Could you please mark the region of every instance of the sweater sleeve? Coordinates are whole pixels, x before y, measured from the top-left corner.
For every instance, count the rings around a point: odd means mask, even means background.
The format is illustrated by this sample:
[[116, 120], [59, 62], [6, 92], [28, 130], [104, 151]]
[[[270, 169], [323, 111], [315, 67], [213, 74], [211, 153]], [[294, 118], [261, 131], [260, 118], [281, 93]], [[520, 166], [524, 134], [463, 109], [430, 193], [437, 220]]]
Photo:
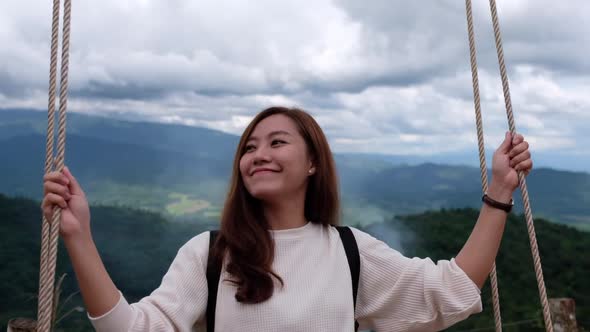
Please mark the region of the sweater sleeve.
[[133, 304], [129, 304], [122, 293], [118, 303], [107, 313], [99, 317], [88, 316], [96, 331], [101, 332], [121, 332], [144, 331], [148, 332], [165, 331], [172, 331], [187, 332], [192, 330], [195, 324], [204, 322], [207, 302], [207, 291], [206, 268], [209, 240], [209, 232], [205, 232], [193, 238], [180, 248], [168, 271], [163, 278], [161, 285], [148, 296]]
[[355, 312], [361, 329], [373, 329], [377, 331], [436, 331], [441, 330], [467, 318], [470, 314], [482, 312], [480, 290], [456, 263], [454, 259], [437, 261], [436, 265], [431, 259], [408, 258], [368, 234], [352, 228], [359, 247], [360, 257], [360, 274], [356, 308]]

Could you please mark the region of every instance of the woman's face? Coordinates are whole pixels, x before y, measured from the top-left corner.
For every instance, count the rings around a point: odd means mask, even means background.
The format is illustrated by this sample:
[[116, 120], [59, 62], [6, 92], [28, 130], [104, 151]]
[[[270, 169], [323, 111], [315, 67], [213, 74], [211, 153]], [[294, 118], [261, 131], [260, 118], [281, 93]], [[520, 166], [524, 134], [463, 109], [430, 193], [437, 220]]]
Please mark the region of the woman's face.
[[267, 202], [296, 198], [300, 195], [305, 196], [308, 177], [316, 172], [311, 161], [306, 144], [295, 123], [287, 116], [280, 114], [275, 114], [264, 119], [257, 124], [247, 141], [240, 162], [240, 172], [247, 190], [254, 197]]

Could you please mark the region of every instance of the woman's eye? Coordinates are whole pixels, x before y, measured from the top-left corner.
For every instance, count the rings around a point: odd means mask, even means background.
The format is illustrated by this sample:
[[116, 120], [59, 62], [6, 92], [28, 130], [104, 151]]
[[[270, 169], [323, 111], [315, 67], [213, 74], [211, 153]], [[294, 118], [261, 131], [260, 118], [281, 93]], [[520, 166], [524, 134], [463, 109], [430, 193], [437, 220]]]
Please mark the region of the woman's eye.
[[284, 141], [280, 140], [273, 140], [271, 143], [271, 145], [281, 144], [285, 143]]
[[249, 152], [254, 150], [255, 148], [255, 146], [251, 145], [247, 145], [244, 149], [245, 152]]

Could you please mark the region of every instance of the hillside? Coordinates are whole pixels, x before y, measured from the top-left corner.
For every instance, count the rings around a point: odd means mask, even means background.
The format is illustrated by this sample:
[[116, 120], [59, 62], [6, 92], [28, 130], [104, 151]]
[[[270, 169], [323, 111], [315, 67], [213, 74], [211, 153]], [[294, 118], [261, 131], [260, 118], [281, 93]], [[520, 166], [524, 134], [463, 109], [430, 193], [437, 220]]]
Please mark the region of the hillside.
[[[578, 323], [583, 324], [587, 330], [590, 326], [590, 284], [587, 279], [590, 268], [590, 256], [583, 254], [590, 251], [590, 234], [542, 219], [535, 219], [536, 233], [548, 297], [570, 297], [575, 299], [576, 303]], [[498, 257], [496, 262], [498, 275], [503, 324], [526, 320], [537, 320], [509, 328], [508, 331], [545, 331], [539, 327], [543, 320], [525, 220], [523, 216], [511, 214], [509, 218]], [[415, 215], [401, 217], [387, 222], [389, 232], [395, 234], [401, 250], [407, 257], [431, 257], [434, 261], [453, 257], [459, 252], [471, 231], [479, 212], [472, 209], [454, 209], [428, 212]], [[494, 326], [490, 288], [488, 282], [482, 291], [484, 312], [472, 317], [452, 328], [454, 332]], [[384, 233], [380, 230], [383, 226], [377, 224], [376, 233]], [[372, 226], [366, 229], [371, 233], [375, 233]]]
[[[122, 208], [92, 207], [93, 233], [105, 264], [115, 282], [132, 302], [148, 294], [157, 286], [180, 246], [193, 236], [207, 229], [216, 228], [214, 224], [205, 225], [168, 222], [157, 214]], [[5, 295], [0, 300], [0, 329], [4, 330], [8, 318], [19, 316], [35, 317], [39, 259], [40, 220], [39, 203], [31, 200], [10, 198], [0, 195], [1, 244], [0, 293]], [[435, 211], [401, 217], [362, 228], [378, 238], [382, 239], [407, 256], [430, 257], [434, 260], [454, 258], [466, 239], [478, 215], [477, 210], [460, 209]], [[590, 287], [587, 276], [590, 269], [590, 256], [582, 254], [590, 251], [590, 234], [565, 226], [538, 219], [536, 225], [547, 290], [550, 297], [572, 297], [576, 300], [578, 321], [588, 330], [590, 323], [585, 317], [590, 317]], [[505, 323], [526, 320], [536, 321], [511, 327], [509, 331], [542, 331], [534, 325], [542, 320], [526, 231], [522, 218], [511, 214], [497, 262], [502, 304], [502, 315]], [[489, 291], [487, 285], [483, 291], [484, 313], [474, 316], [449, 330], [457, 331], [493, 326]], [[70, 294], [78, 290], [63, 245], [59, 252], [58, 274], [68, 273], [64, 294]], [[76, 312], [62, 322], [60, 332], [89, 331], [89, 325], [83, 313]], [[82, 304], [78, 294], [73, 301], [66, 304], [66, 310]]]
[[[66, 162], [80, 180], [92, 203], [133, 207], [161, 213], [167, 217], [182, 220], [214, 221], [218, 216], [227, 189], [237, 137], [208, 129], [184, 126], [141, 122], [133, 122], [71, 114], [68, 118], [68, 136], [66, 150]], [[418, 213], [430, 209], [471, 207], [479, 209], [481, 193], [479, 169], [475, 167], [428, 163], [412, 164], [413, 158], [399, 158], [357, 154], [335, 154], [343, 199], [346, 203], [345, 219], [349, 220], [355, 216], [372, 215], [381, 220], [397, 215]], [[0, 193], [40, 199], [45, 149], [44, 129], [47, 121], [43, 112], [11, 111], [2, 110], [0, 114], [0, 148], [7, 157], [0, 165]], [[541, 168], [536, 168], [527, 180], [533, 211], [536, 216], [590, 230], [590, 174]], [[516, 194], [516, 211], [521, 212], [520, 194]]]
[[[170, 223], [158, 214], [124, 208], [95, 206], [91, 208], [92, 218], [92, 232], [102, 258], [114, 282], [134, 301], [149, 294], [160, 282], [180, 246], [196, 234], [216, 227], [215, 225]], [[0, 194], [0, 232], [2, 236], [0, 247], [0, 295], [0, 330], [5, 331], [8, 319], [15, 317], [36, 317], [36, 295], [38, 291], [40, 239], [40, 203], [28, 199], [8, 198]], [[75, 293], [78, 289], [66, 250], [60, 242], [57, 271], [56, 275], [67, 273], [62, 298]], [[84, 314], [76, 312], [64, 320], [61, 331], [90, 331], [91, 327]], [[77, 293], [71, 302], [66, 303], [63, 313], [77, 306], [82, 306], [81, 297]]]

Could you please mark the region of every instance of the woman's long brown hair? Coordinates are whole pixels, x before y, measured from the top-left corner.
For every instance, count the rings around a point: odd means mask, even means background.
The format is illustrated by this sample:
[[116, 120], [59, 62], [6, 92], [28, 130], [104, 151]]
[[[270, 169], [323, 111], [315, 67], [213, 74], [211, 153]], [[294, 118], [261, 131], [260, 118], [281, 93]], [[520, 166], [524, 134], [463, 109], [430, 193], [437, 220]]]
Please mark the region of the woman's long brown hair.
[[282, 285], [283, 281], [272, 269], [274, 254], [274, 241], [270, 235], [268, 223], [263, 214], [261, 202], [249, 194], [245, 186], [239, 168], [240, 160], [244, 152], [246, 143], [257, 124], [262, 120], [274, 114], [282, 114], [294, 121], [306, 143], [310, 157], [316, 169], [314, 175], [310, 176], [306, 193], [304, 213], [306, 220], [323, 225], [336, 225], [339, 221], [339, 191], [335, 163], [325, 135], [313, 117], [304, 111], [296, 108], [272, 107], [261, 111], [246, 128], [239, 142], [235, 155], [231, 180], [229, 190], [221, 217], [221, 228], [212, 252], [216, 262], [227, 259], [227, 271], [230, 275], [229, 281], [237, 287], [235, 297], [238, 302], [247, 303], [258, 303], [266, 301], [272, 296], [274, 289], [273, 277]]

